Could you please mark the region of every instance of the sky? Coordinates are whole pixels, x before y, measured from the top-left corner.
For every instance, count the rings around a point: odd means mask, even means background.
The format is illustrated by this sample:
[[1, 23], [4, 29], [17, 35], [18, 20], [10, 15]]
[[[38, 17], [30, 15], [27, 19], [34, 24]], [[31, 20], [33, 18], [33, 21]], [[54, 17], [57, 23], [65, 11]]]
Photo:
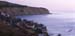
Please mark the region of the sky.
[[14, 3], [25, 5], [31, 6], [34, 7], [42, 7], [46, 8], [51, 11], [55, 11], [68, 12], [75, 12], [75, 0], [5, 0], [3, 1], [8, 1]]

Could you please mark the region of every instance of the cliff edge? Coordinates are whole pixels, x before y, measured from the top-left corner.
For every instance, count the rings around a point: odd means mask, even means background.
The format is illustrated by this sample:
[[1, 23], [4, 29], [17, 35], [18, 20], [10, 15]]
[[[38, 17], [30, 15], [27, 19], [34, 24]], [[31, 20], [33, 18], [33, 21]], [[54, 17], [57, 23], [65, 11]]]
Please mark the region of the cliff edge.
[[16, 16], [23, 15], [38, 15], [45, 14], [49, 14], [49, 13], [48, 9], [40, 7], [33, 7], [21, 5], [17, 4], [4, 1], [0, 1], [0, 11], [8, 14]]

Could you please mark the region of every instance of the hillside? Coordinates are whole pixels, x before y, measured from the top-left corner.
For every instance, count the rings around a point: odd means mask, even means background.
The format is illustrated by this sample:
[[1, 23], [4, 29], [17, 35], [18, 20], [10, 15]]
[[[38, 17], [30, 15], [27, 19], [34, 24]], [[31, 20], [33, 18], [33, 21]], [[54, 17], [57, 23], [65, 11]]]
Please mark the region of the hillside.
[[4, 1], [0, 1], [0, 11], [7, 13], [11, 15], [17, 16], [20, 15], [36, 15], [45, 14], [49, 14], [49, 13], [48, 9], [40, 7], [33, 7], [22, 5], [17, 4]]

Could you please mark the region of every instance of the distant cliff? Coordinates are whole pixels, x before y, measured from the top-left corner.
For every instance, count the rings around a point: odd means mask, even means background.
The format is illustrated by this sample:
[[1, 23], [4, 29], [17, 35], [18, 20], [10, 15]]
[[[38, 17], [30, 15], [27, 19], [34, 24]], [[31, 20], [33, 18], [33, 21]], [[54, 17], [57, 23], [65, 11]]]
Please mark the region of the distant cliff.
[[19, 15], [36, 15], [45, 14], [49, 14], [49, 13], [48, 9], [40, 7], [39, 8], [37, 7], [32, 7], [21, 5], [8, 2], [2, 1], [0, 1], [0, 11], [4, 12], [8, 14], [16, 16]]

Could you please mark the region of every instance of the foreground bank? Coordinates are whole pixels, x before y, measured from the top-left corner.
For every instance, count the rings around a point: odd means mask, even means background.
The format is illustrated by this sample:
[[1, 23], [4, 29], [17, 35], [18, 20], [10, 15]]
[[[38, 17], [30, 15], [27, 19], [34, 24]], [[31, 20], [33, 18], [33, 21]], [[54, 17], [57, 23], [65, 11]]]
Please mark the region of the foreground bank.
[[0, 36], [39, 36], [39, 34], [42, 34], [44, 36], [48, 36], [48, 32], [47, 31], [46, 26], [42, 25], [44, 24], [39, 24], [32, 21], [28, 21], [25, 19], [23, 20], [19, 18], [15, 18], [14, 16], [11, 16], [7, 14], [0, 12]]

